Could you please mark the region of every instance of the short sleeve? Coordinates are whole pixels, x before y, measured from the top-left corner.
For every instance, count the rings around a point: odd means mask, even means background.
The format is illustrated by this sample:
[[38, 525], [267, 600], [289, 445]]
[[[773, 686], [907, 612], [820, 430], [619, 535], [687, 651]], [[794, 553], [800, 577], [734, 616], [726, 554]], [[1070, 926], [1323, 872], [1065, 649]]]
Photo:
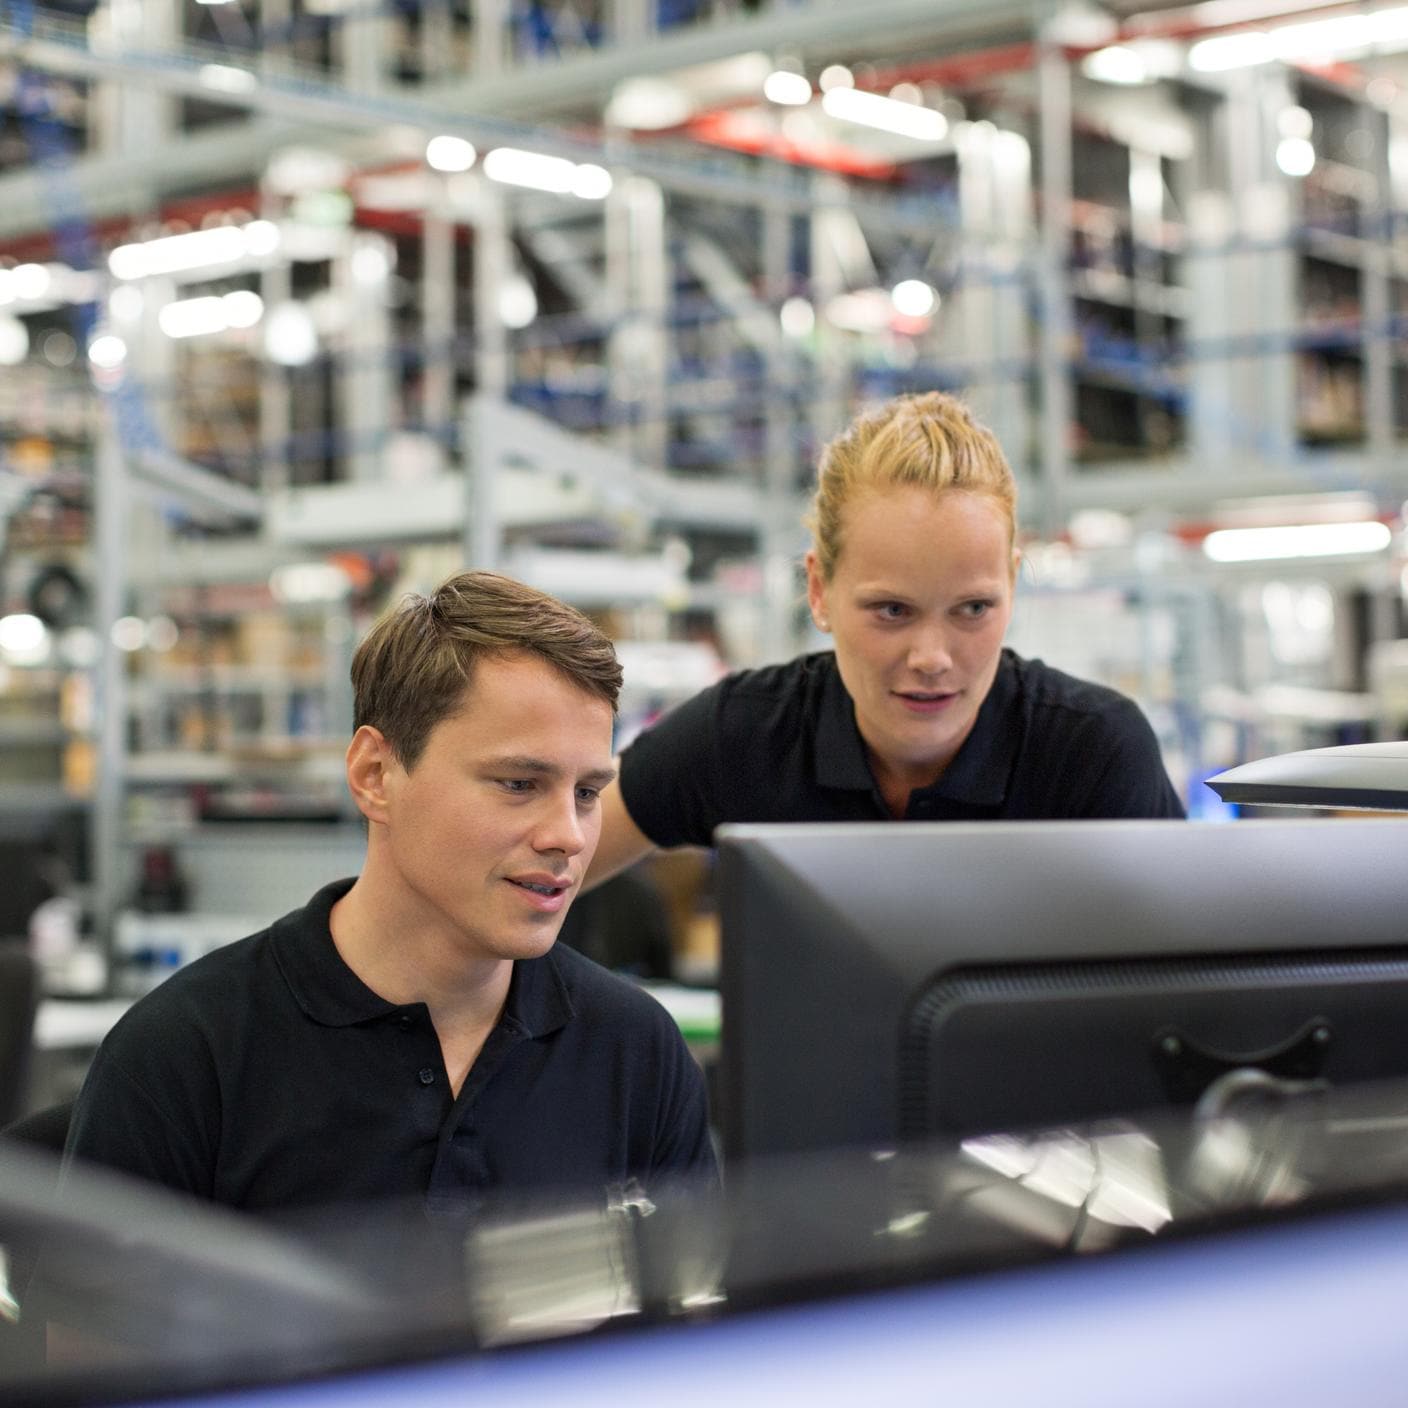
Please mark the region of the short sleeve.
[[178, 1021], [142, 1020], [147, 1014], [134, 1012], [109, 1035], [94, 1058], [74, 1108], [64, 1157], [94, 1163], [201, 1197], [213, 1198], [219, 1109], [218, 1084], [200, 1038], [192, 1031], [181, 1031]]
[[703, 1073], [671, 1018], [667, 1018], [666, 1049], [660, 1053], [659, 1065], [662, 1075], [661, 1099], [651, 1172], [655, 1178], [686, 1179], [700, 1185], [718, 1180], [718, 1168], [709, 1122], [706, 1086]]
[[655, 724], [643, 732], [621, 753], [619, 788], [633, 823], [656, 846], [711, 845], [714, 828], [723, 820], [721, 757], [721, 721], [729, 683], [728, 679], [707, 688], [671, 709]]

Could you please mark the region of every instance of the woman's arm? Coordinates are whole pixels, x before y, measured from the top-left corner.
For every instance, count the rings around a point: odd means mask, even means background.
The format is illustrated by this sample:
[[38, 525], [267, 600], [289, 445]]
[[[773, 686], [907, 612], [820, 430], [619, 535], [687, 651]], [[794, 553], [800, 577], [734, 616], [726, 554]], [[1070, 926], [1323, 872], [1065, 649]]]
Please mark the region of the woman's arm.
[[657, 848], [636, 826], [627, 809], [620, 791], [619, 777], [601, 793], [602, 825], [600, 840], [586, 875], [583, 889], [589, 889], [632, 865]]

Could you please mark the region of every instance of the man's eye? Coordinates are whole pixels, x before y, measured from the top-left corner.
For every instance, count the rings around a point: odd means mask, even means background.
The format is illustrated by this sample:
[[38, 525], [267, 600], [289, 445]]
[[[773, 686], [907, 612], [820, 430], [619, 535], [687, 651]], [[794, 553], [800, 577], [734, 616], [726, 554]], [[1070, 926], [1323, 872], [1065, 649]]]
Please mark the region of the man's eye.
[[576, 788], [578, 804], [584, 806], [594, 806], [600, 798], [600, 789], [592, 787], [583, 786]]
[[521, 779], [509, 778], [500, 780], [500, 785], [512, 794], [523, 794], [532, 790], [535, 785], [534, 779]]

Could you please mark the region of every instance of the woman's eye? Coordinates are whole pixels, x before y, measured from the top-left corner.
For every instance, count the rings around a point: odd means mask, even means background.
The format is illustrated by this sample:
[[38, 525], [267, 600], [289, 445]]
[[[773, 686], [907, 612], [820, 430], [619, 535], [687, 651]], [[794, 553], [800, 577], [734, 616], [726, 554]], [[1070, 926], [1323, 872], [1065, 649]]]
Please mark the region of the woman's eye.
[[902, 619], [906, 613], [906, 609], [901, 603], [893, 602], [883, 602], [875, 604], [874, 611], [882, 620], [895, 621]]
[[987, 600], [965, 602], [960, 609], [963, 615], [974, 620], [980, 619], [991, 610], [993, 603]]

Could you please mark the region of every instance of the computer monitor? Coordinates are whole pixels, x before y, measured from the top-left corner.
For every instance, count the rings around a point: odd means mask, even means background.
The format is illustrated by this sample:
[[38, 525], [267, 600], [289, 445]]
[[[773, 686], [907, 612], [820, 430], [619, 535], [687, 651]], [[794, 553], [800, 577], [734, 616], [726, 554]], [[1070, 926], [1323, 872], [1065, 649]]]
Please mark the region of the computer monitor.
[[1408, 819], [1303, 819], [1207, 825], [1161, 821], [946, 824], [730, 825], [717, 832], [724, 1010], [718, 1111], [727, 1158], [1052, 1126], [1228, 1101], [1258, 1083], [1282, 1093], [1408, 1074]]

